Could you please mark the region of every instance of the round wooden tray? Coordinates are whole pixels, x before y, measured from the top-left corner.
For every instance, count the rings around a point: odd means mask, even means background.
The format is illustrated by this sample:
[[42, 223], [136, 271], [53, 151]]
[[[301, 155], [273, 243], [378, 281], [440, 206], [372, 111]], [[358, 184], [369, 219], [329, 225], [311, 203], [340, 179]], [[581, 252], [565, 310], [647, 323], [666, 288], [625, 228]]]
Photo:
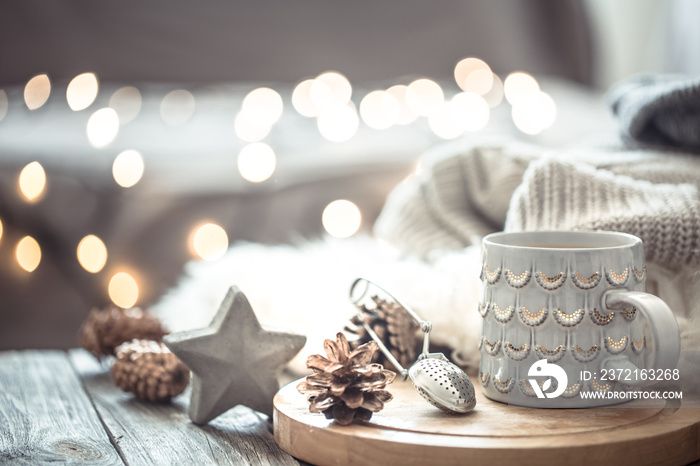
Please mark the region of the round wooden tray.
[[316, 465], [385, 465], [470, 464], [483, 466], [499, 464], [586, 464], [592, 466], [611, 464], [657, 464], [685, 465], [700, 458], [700, 408], [680, 408], [678, 402], [656, 402], [655, 406], [636, 401], [613, 407], [581, 409], [537, 409], [516, 407], [490, 400], [483, 395], [480, 385], [473, 379], [477, 394], [476, 410], [464, 415], [451, 415], [434, 408], [419, 396], [410, 382], [397, 381], [388, 387], [395, 397], [382, 411], [374, 414], [370, 422], [343, 427], [328, 420], [322, 415], [309, 413], [305, 396], [296, 391], [297, 381], [282, 388], [274, 398], [274, 437], [279, 446], [293, 456]]

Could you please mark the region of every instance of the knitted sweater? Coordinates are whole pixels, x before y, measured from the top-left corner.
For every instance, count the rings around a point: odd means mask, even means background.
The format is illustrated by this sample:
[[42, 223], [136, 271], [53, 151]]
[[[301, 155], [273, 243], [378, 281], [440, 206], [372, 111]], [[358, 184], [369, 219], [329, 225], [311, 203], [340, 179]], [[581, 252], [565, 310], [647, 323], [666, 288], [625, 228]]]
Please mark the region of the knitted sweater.
[[653, 152], [577, 151], [549, 154], [541, 149], [515, 144], [473, 146], [455, 152], [453, 147], [427, 156], [423, 161], [421, 173], [407, 180], [391, 194], [374, 228], [377, 235], [405, 251], [429, 258], [449, 250], [460, 249], [474, 243], [482, 236], [492, 231], [551, 230], [611, 230], [628, 232], [643, 239], [647, 260], [667, 266], [700, 265], [700, 157]]

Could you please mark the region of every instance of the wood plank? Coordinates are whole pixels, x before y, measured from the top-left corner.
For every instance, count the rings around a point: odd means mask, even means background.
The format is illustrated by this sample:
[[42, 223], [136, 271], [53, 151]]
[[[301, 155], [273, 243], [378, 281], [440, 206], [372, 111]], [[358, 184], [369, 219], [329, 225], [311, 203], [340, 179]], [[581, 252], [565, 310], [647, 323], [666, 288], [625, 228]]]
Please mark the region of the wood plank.
[[123, 392], [113, 384], [108, 370], [99, 364], [93, 357], [83, 350], [72, 350], [70, 354], [73, 364], [115, 444], [127, 464], [224, 464], [228, 463], [264, 465], [299, 465], [298, 461], [280, 449], [275, 442], [266, 417], [244, 406], [238, 406], [217, 418], [204, 428], [191, 423], [187, 415], [189, 393], [178, 396], [171, 403], [157, 404], [139, 401], [129, 394]]
[[106, 465], [123, 464], [108, 436], [89, 398], [86, 394], [65, 353], [57, 351], [10, 351], [0, 353], [0, 463], [41, 464], [60, 462], [71, 464], [95, 464]]
[[340, 426], [321, 415], [309, 413], [306, 398], [296, 390], [297, 381], [282, 388], [274, 398], [275, 438], [283, 449], [301, 459], [319, 465], [347, 465], [368, 466], [392, 464], [411, 465], [513, 464], [524, 465], [559, 464], [614, 465], [626, 464], [645, 465], [685, 465], [700, 458], [700, 407], [684, 407], [676, 400], [635, 401], [614, 407], [579, 409], [537, 409], [512, 406], [485, 398], [480, 384], [474, 378], [477, 400], [476, 410], [464, 415], [453, 415], [442, 412], [425, 402], [409, 382], [396, 382], [387, 387], [395, 397], [383, 410], [373, 415], [369, 422]]

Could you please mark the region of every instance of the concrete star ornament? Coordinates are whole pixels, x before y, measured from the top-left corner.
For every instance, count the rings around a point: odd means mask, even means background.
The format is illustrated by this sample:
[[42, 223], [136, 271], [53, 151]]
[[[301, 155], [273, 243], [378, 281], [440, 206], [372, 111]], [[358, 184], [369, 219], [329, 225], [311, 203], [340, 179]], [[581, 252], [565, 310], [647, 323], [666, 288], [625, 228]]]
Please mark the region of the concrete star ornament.
[[211, 324], [205, 328], [180, 332], [168, 335], [163, 340], [166, 346], [189, 367], [193, 374], [189, 415], [193, 422], [200, 425], [205, 424], [234, 406], [242, 404], [271, 416], [273, 408], [273, 397], [279, 389], [278, 372], [301, 350], [307, 338], [300, 335], [269, 331], [262, 328], [245, 295], [235, 286], [230, 288]]

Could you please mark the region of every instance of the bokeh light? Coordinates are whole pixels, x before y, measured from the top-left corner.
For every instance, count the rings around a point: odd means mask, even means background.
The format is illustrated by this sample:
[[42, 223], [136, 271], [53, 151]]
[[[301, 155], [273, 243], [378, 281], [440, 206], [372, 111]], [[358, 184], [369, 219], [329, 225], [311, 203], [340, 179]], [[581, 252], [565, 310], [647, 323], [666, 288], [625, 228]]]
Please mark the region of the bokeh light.
[[180, 89], [181, 90], [175, 90], [169, 93], [162, 99], [160, 107], [161, 117], [166, 124], [174, 127], [182, 125], [190, 119], [194, 113], [195, 109], [195, 98], [189, 91]]
[[142, 99], [140, 91], [136, 87], [130, 86], [125, 86], [114, 92], [110, 98], [109, 103], [109, 107], [114, 109], [117, 113], [119, 118], [120, 124], [124, 125], [130, 122], [138, 116], [142, 106]]
[[434, 81], [425, 78], [416, 80], [409, 84], [406, 97], [407, 103], [413, 112], [421, 116], [428, 116], [436, 110], [444, 101], [444, 94], [442, 88]]
[[404, 85], [396, 85], [389, 88], [386, 92], [395, 98], [399, 105], [399, 116], [396, 122], [399, 125], [406, 125], [412, 123], [417, 119], [418, 115], [417, 113], [413, 112], [407, 102], [407, 95], [410, 93], [414, 93], [414, 91], [409, 90], [408, 86]]
[[282, 115], [283, 111], [283, 102], [281, 96], [275, 90], [268, 88], [257, 88], [247, 94], [242, 103], [241, 110], [236, 117], [234, 124], [234, 130], [237, 136], [242, 140], [246, 142], [257, 142], [262, 140], [270, 133], [272, 125], [276, 123]]
[[344, 142], [350, 140], [356, 133], [359, 127], [359, 118], [353, 105], [351, 103], [343, 106], [337, 106], [326, 110], [317, 118], [317, 126], [322, 136], [328, 140], [334, 142]]
[[130, 188], [139, 182], [144, 172], [144, 162], [140, 153], [135, 150], [126, 150], [117, 155], [113, 163], [112, 170], [113, 176], [117, 184], [125, 188]]
[[237, 114], [237, 115], [234, 121], [234, 131], [240, 139], [246, 142], [257, 142], [267, 137], [271, 130], [271, 126], [260, 120], [250, 118], [249, 114], [242, 111]]
[[489, 92], [493, 84], [493, 73], [489, 70], [476, 70], [469, 74], [465, 81], [464, 88], [465, 92], [471, 92], [480, 95], [484, 95]]
[[554, 100], [546, 93], [539, 91], [527, 94], [518, 99], [512, 109], [512, 117], [515, 124], [521, 132], [531, 135], [535, 135], [552, 126], [556, 118], [556, 106]]
[[208, 223], [198, 227], [191, 236], [192, 240], [192, 247], [197, 256], [208, 261], [214, 261], [219, 259], [224, 256], [228, 247], [228, 237], [224, 229], [219, 225], [212, 223]]
[[464, 130], [460, 121], [459, 108], [451, 102], [444, 102], [435, 108], [428, 118], [428, 124], [431, 130], [439, 137], [445, 139], [453, 139], [463, 134]]
[[325, 208], [322, 215], [322, 223], [326, 231], [332, 236], [339, 238], [346, 238], [355, 234], [359, 229], [361, 225], [361, 214], [359, 209], [355, 204], [348, 200], [340, 199], [329, 203]]
[[2, 121], [6, 115], [8, 110], [9, 104], [6, 92], [5, 91], [0, 89], [0, 121]]
[[66, 97], [69, 107], [74, 111], [79, 111], [87, 108], [94, 102], [98, 94], [99, 86], [97, 76], [93, 73], [83, 73], [73, 78], [67, 87]]
[[504, 93], [507, 100], [511, 105], [515, 105], [518, 99], [530, 93], [536, 92], [540, 90], [540, 87], [535, 78], [528, 74], [523, 72], [514, 72], [507, 77], [504, 83]]
[[79, 243], [76, 251], [78, 260], [81, 266], [87, 271], [91, 273], [96, 273], [103, 269], [107, 261], [108, 254], [107, 249], [103, 241], [98, 237], [94, 235], [86, 235]]
[[272, 148], [268, 145], [264, 143], [253, 143], [242, 148], [238, 156], [237, 164], [241, 176], [248, 181], [256, 183], [267, 180], [274, 173], [276, 166], [276, 157]]
[[485, 94], [483, 96], [487, 103], [490, 108], [493, 108], [499, 105], [502, 101], [504, 96], [504, 92], [503, 83], [499, 77], [495, 74], [493, 74], [493, 79], [491, 89]]
[[2, 239], [3, 231], [3, 225], [1, 219], [0, 221], [0, 239]]
[[22, 195], [29, 201], [33, 201], [38, 200], [45, 188], [46, 184], [46, 175], [41, 163], [34, 161], [25, 166], [20, 173], [18, 180], [19, 188]]
[[242, 103], [242, 112], [251, 120], [265, 125], [270, 126], [277, 122], [283, 114], [283, 102], [279, 93], [272, 89], [268, 88], [257, 88], [246, 95]]
[[454, 71], [454, 75], [456, 83], [463, 91], [472, 92], [482, 95], [489, 91], [491, 87], [493, 79], [491, 70], [487, 63], [480, 59], [471, 57], [460, 60], [456, 65]]
[[323, 73], [313, 80], [310, 86], [309, 93], [311, 100], [316, 107], [322, 111], [335, 107], [344, 106], [349, 103], [352, 95], [352, 87], [347, 78], [338, 72], [331, 71]]
[[90, 117], [88, 121], [86, 130], [89, 143], [95, 148], [103, 148], [110, 144], [116, 137], [119, 131], [119, 118], [115, 110], [109, 107], [105, 107], [94, 112]]
[[125, 272], [118, 272], [111, 277], [108, 286], [108, 293], [110, 298], [114, 304], [122, 308], [130, 308], [134, 306], [138, 300], [139, 294], [139, 288], [135, 279], [129, 274]]
[[51, 90], [51, 84], [49, 78], [46, 74], [41, 74], [30, 79], [26, 85], [24, 91], [24, 101], [29, 110], [34, 110], [43, 106], [49, 98]]
[[483, 129], [488, 124], [490, 113], [489, 106], [482, 96], [469, 92], [464, 92], [455, 95], [451, 100], [451, 110], [455, 119], [457, 124], [462, 127], [464, 131], [473, 132]]
[[314, 103], [311, 97], [311, 87], [315, 79], [308, 79], [299, 83], [294, 89], [292, 96], [292, 104], [296, 111], [303, 116], [308, 117], [316, 117], [321, 113], [321, 109]]
[[400, 114], [400, 106], [398, 101], [393, 95], [381, 90], [377, 90], [369, 93], [362, 99], [360, 106], [360, 115], [365, 124], [371, 128], [378, 129], [386, 129], [392, 126], [398, 121]]
[[39, 266], [41, 259], [41, 249], [37, 241], [30, 236], [25, 236], [18, 242], [16, 249], [16, 259], [21, 268], [28, 272], [32, 272]]

